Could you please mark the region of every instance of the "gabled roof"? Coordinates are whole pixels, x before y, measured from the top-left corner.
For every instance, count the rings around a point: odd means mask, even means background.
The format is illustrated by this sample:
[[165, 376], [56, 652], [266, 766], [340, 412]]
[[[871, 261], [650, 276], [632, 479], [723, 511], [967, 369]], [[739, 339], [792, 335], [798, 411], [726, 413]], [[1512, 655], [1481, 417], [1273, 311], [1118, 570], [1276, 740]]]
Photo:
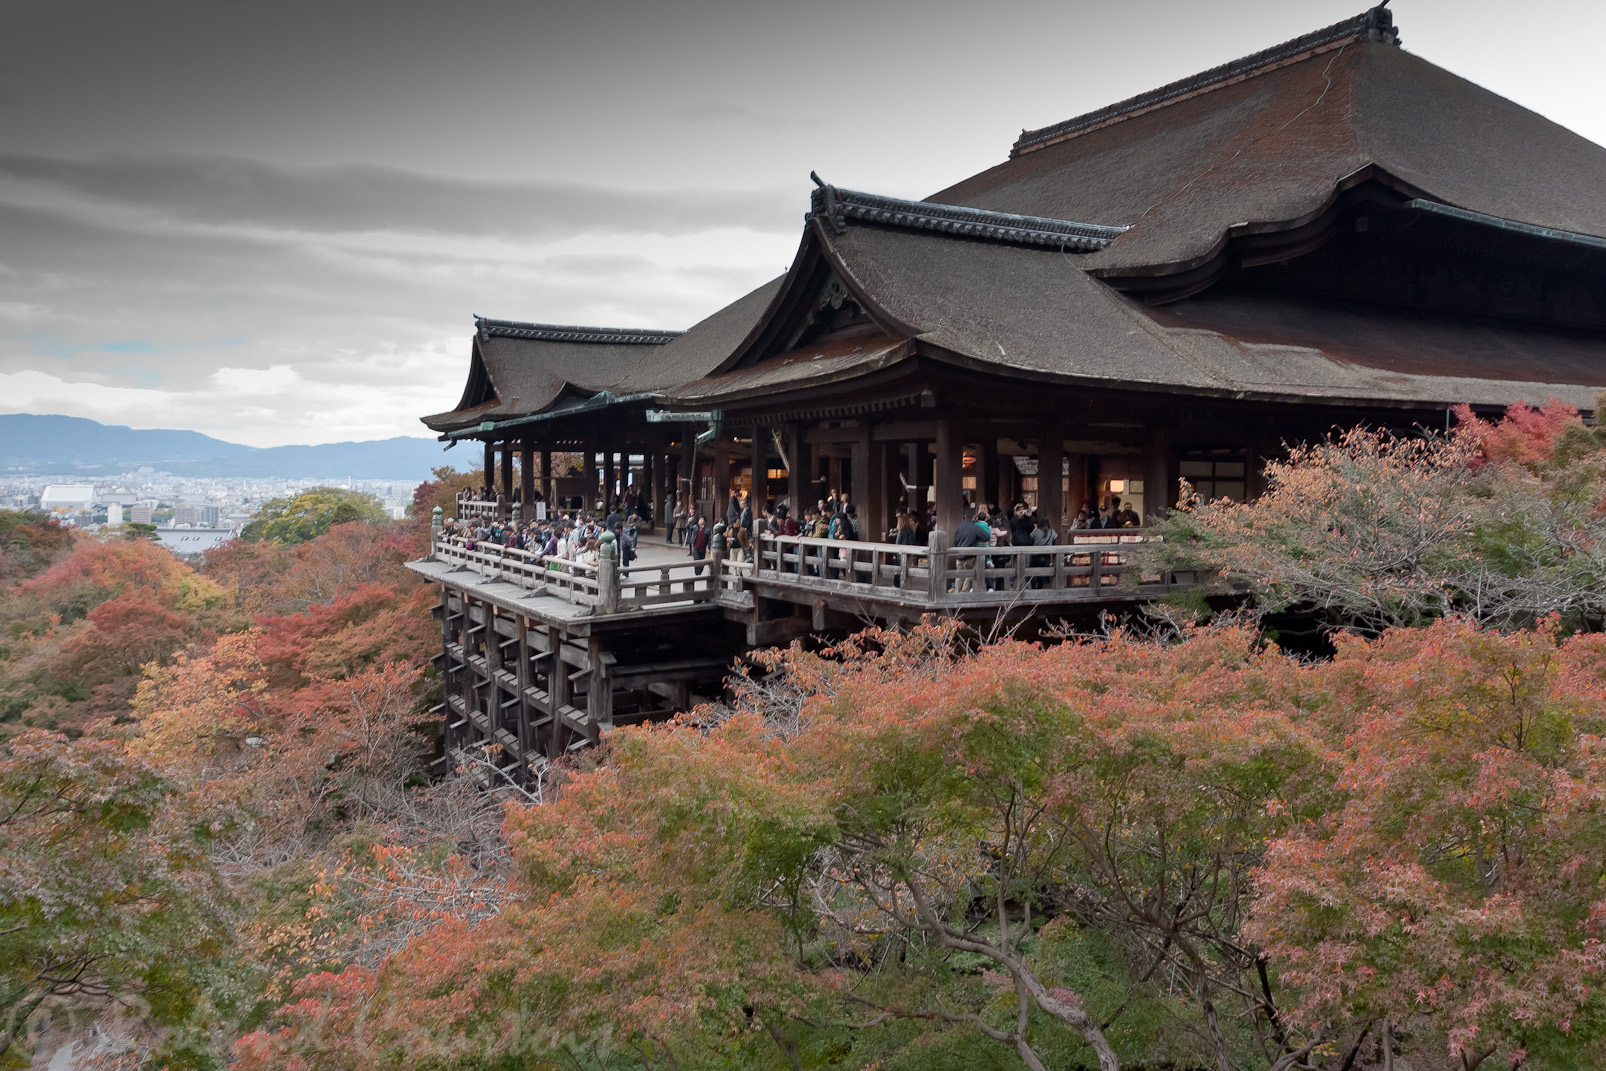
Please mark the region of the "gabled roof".
[[1054, 144], [1094, 128], [1107, 125], [1188, 97], [1275, 70], [1279, 67], [1364, 40], [1378, 41], [1397, 46], [1402, 43], [1390, 12], [1381, 5], [1349, 19], [1217, 67], [1036, 131], [1024, 129], [1011, 150], [1011, 158]]
[[1387, 12], [1375, 9], [1344, 23], [1052, 127], [1025, 133], [1008, 161], [933, 195], [931, 201], [983, 209], [1128, 226], [1121, 238], [1085, 258], [1085, 268], [1103, 277], [1181, 271], [1214, 255], [1232, 228], [1267, 229], [1295, 225], [1321, 212], [1358, 174], [1387, 174], [1407, 193], [1507, 220], [1606, 238], [1606, 150], [1538, 115], [1401, 49]]
[[[1464, 229], [1455, 246], [1522, 248], [1561, 270], [1581, 257], [1596, 258], [1578, 286], [1599, 277], [1606, 233], [1606, 149], [1404, 51], [1387, 10], [1376, 8], [1336, 25], [1071, 120], [1022, 135], [1008, 161], [920, 202], [816, 184], [796, 259], [788, 272], [683, 333], [479, 321], [469, 387], [456, 412], [428, 419], [432, 427], [465, 427], [492, 414], [536, 413], [589, 392], [652, 393], [667, 404], [698, 408], [878, 374], [915, 356], [1029, 379], [1162, 391], [1318, 401], [1436, 405], [1460, 401], [1491, 405], [1558, 397], [1587, 408], [1606, 381], [1606, 341], [1586, 324], [1525, 324], [1285, 295], [1273, 300], [1217, 283], [1223, 262], [1238, 268], [1298, 259], [1325, 242], [1337, 213], [1363, 201]], [[1568, 247], [1568, 261], [1530, 243]]]
[[621, 392], [660, 389], [684, 380], [684, 370], [654, 367], [653, 354], [680, 336], [677, 331], [566, 326], [491, 319], [477, 316], [468, 381], [455, 409], [423, 418], [424, 424], [439, 432], [455, 431], [488, 420], [498, 420], [541, 412], [564, 402], [571, 404], [602, 391]]

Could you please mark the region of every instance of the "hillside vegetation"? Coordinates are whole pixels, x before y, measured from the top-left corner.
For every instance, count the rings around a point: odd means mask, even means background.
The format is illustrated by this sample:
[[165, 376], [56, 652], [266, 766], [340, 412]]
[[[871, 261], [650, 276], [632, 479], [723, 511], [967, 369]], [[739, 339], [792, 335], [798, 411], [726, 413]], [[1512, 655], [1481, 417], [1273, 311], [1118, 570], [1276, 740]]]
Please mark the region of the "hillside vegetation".
[[[757, 655], [731, 678], [731, 699], [664, 725], [622, 729], [559, 769], [538, 798], [431, 778], [430, 596], [400, 565], [422, 547], [423, 522], [335, 524], [304, 542], [236, 542], [193, 571], [136, 543], [99, 543], [8, 520], [6, 696], [21, 696], [0, 766], [0, 1058], [17, 1066], [92, 1022], [110, 1026], [121, 1066], [274, 1069], [978, 1068], [1367, 1069], [1581, 1068], [1606, 1064], [1606, 642], [1593, 563], [1606, 502], [1601, 434], [1555, 406], [1436, 438], [1393, 439], [1362, 430], [1295, 453], [1260, 504], [1190, 502], [1170, 520], [1164, 561], [1220, 573], [1219, 597], [1159, 608], [1159, 625], [1042, 643], [976, 642], [945, 621]], [[1290, 654], [1262, 614], [1324, 627], [1330, 657]], [[418, 517], [464, 478], [445, 471], [414, 498]]]

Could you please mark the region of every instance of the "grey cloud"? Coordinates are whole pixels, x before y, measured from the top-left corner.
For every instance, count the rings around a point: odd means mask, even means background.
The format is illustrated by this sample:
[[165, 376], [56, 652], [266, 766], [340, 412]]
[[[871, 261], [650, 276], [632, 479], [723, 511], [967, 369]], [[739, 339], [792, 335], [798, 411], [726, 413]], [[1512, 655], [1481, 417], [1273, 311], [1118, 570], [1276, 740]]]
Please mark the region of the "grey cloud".
[[[72, 379], [140, 386], [142, 371], [160, 369], [164, 389], [197, 390], [218, 366], [257, 367], [289, 363], [312, 382], [343, 383], [403, 380], [417, 372], [370, 370], [354, 376], [348, 366], [388, 353], [437, 348], [445, 341], [466, 354], [471, 314], [684, 328], [772, 273], [774, 265], [723, 265], [705, 272], [628, 254], [578, 253], [487, 263], [474, 257], [413, 250], [372, 251], [339, 246], [337, 239], [156, 228], [137, 230], [85, 219], [61, 210], [0, 204], [0, 276], [7, 280], [0, 306], [0, 373], [35, 368]], [[107, 344], [149, 343], [149, 351], [107, 349]], [[456, 381], [441, 384], [443, 397], [461, 388]]]
[[823, 121], [818, 118], [763, 111], [730, 101], [706, 101], [681, 108], [674, 113], [677, 118], [693, 123], [721, 122], [759, 130], [788, 129], [810, 129], [822, 127]]
[[553, 240], [582, 235], [635, 234], [678, 236], [729, 226], [771, 232], [792, 230], [806, 205], [807, 187], [801, 180], [795, 190], [730, 191], [699, 189], [646, 192], [550, 182], [486, 182], [370, 165], [296, 169], [251, 159], [162, 153], [117, 154], [85, 160], [0, 152], [0, 176], [192, 223], [331, 234], [377, 232], [446, 236]]

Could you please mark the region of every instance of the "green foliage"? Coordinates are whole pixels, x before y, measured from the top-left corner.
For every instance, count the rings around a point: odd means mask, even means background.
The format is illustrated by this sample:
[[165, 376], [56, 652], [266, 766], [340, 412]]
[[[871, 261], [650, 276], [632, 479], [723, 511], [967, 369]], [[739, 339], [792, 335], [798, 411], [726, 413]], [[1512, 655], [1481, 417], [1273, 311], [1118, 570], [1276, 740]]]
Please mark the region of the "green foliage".
[[154, 769], [126, 755], [117, 739], [69, 741], [36, 731], [14, 740], [0, 764], [0, 915], [0, 1055], [18, 1041], [39, 1014], [97, 1014], [111, 1001], [137, 1001], [154, 1024], [170, 1026], [190, 1022], [225, 961], [232, 941], [215, 876], [200, 847], [181, 824], [172, 823], [166, 783]]
[[273, 499], [265, 502], [240, 536], [247, 541], [265, 541], [283, 544], [295, 544], [314, 540], [336, 525], [358, 521], [379, 524], [387, 520], [380, 501], [371, 494], [324, 486], [309, 489], [289, 498]]

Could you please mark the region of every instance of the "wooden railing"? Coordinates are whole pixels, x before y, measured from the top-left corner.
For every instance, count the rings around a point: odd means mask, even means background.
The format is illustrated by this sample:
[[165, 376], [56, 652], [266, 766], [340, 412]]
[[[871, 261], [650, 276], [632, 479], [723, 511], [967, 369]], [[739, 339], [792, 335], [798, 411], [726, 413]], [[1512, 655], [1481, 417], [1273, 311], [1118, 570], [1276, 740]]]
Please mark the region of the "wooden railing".
[[574, 604], [597, 607], [603, 612], [621, 612], [658, 606], [712, 601], [720, 591], [739, 590], [752, 567], [714, 556], [700, 562], [620, 567], [610, 559], [591, 565], [502, 545], [437, 534], [434, 541], [434, 558], [469, 569], [489, 579], [508, 582], [535, 593], [546, 594]]
[[[759, 539], [752, 562], [736, 562], [716, 553], [705, 560], [621, 567], [607, 557], [594, 566], [438, 532], [434, 544], [435, 558], [530, 591], [609, 613], [741, 599], [752, 583], [784, 584], [819, 592], [832, 592], [937, 611], [950, 611], [967, 607], [1093, 601], [1112, 597], [1129, 567], [1126, 554], [1131, 545], [1154, 537], [1141, 529], [1070, 532], [1070, 543], [1044, 547], [947, 547], [940, 532], [927, 547], [778, 536]], [[1121, 589], [1126, 593], [1154, 594], [1193, 577], [1169, 574], [1143, 577]]]
[[459, 521], [490, 522], [509, 520], [511, 513], [511, 505], [506, 499], [481, 499], [460, 497], [456, 501], [456, 516]]
[[[852, 593], [875, 598], [938, 607], [1026, 602], [1059, 602], [1107, 598], [1120, 582], [1128, 562], [1121, 548], [1153, 537], [1141, 529], [1072, 531], [1069, 543], [1054, 546], [948, 547], [940, 534], [927, 547], [778, 536], [759, 540], [756, 580]], [[1165, 587], [1174, 578], [1155, 576], [1141, 587]]]

